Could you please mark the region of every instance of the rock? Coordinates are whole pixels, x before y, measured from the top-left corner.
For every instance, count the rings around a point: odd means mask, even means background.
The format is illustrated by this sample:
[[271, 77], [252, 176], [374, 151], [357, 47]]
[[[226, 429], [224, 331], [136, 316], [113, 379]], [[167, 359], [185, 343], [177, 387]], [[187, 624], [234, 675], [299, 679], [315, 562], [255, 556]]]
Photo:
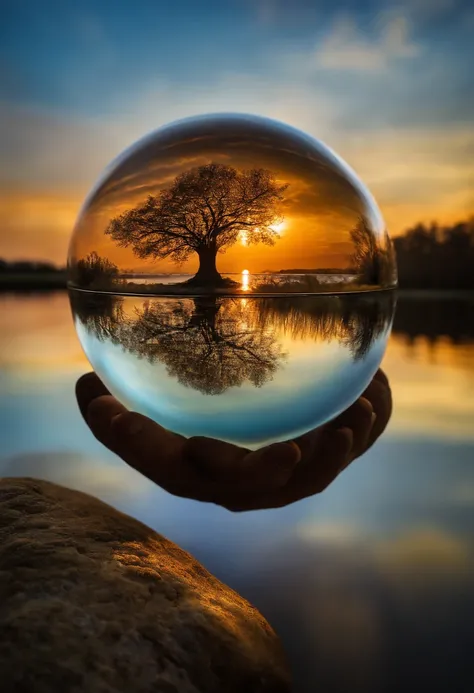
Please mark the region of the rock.
[[90, 496], [43, 481], [9, 478], [0, 480], [0, 686], [2, 693], [260, 693], [286, 693], [291, 690], [285, 657], [276, 634], [256, 609], [204, 569], [192, 556], [146, 526]]

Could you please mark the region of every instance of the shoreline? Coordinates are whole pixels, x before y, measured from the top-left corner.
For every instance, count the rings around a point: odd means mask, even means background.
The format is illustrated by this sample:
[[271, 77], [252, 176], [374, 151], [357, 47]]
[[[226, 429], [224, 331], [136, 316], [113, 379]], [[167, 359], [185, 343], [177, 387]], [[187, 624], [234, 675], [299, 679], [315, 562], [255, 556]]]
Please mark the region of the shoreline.
[[[67, 274], [59, 272], [58, 273], [30, 275], [0, 274], [0, 293], [4, 293], [13, 292], [18, 293], [64, 291], [68, 290], [67, 283]], [[399, 288], [395, 290], [397, 295], [401, 298], [408, 298], [421, 300], [426, 299], [446, 299], [451, 297], [456, 298], [474, 298], [474, 289], [452, 289], [432, 288], [428, 289], [412, 288]], [[134, 295], [134, 292], [125, 291], [124, 294]], [[324, 295], [325, 291], [318, 294], [314, 292], [314, 295]], [[354, 293], [351, 291], [344, 291], [343, 293]]]

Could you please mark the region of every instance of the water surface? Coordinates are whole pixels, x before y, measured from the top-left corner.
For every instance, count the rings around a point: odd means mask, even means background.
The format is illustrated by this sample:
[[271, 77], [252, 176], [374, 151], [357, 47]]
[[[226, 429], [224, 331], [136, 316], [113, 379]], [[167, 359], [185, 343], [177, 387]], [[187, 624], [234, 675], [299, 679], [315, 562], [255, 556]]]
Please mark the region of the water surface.
[[281, 634], [293, 666], [297, 693], [320, 691], [363, 693], [472, 691], [472, 668], [474, 601], [474, 302], [450, 297], [399, 299], [393, 334], [383, 363], [393, 388], [395, 409], [388, 431], [380, 442], [321, 495], [282, 509], [234, 515], [222, 509], [173, 497], [151, 484], [103, 448], [89, 433], [78, 412], [74, 398], [74, 380], [89, 368], [74, 331], [66, 292], [37, 296], [0, 295], [0, 475], [5, 476], [34, 476], [92, 493], [153, 527], [196, 555], [214, 573], [253, 602]]

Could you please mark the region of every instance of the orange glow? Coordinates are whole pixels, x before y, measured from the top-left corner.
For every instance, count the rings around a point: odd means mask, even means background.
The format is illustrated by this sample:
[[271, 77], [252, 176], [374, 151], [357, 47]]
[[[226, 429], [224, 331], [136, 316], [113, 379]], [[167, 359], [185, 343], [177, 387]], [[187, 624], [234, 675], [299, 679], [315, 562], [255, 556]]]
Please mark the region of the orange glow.
[[287, 227], [287, 223], [286, 220], [284, 220], [278, 224], [272, 226], [273, 230], [281, 234], [282, 231]]
[[[455, 126], [441, 129], [412, 127], [399, 130], [385, 129], [373, 132], [369, 138], [347, 138], [345, 133], [335, 134], [331, 144], [354, 167], [376, 198], [392, 235], [398, 235], [417, 222], [434, 220], [447, 225], [468, 217], [474, 212], [471, 180], [474, 172], [470, 151], [473, 139], [472, 128]], [[1, 257], [8, 259], [28, 258], [47, 260], [64, 265], [69, 240], [79, 208], [93, 182], [96, 170], [86, 182], [75, 176], [76, 167], [68, 161], [69, 179], [46, 183], [30, 176], [19, 182], [9, 181], [7, 169], [0, 191]], [[285, 227], [275, 229], [283, 234], [274, 250], [275, 262], [273, 267], [258, 267], [258, 257], [263, 249], [242, 243], [242, 235], [232, 252], [244, 251], [257, 262], [255, 268], [246, 259], [243, 263], [253, 271], [264, 269], [279, 269], [282, 260], [288, 258], [288, 265], [296, 266], [302, 255], [288, 241], [295, 224], [305, 233], [314, 229], [314, 221], [307, 206], [298, 212], [290, 206], [285, 212]], [[320, 242], [326, 247], [321, 261], [331, 266], [346, 262], [349, 248], [342, 246], [344, 231], [337, 219], [327, 217], [326, 223], [327, 230]], [[163, 262], [157, 269], [156, 264], [140, 262], [128, 249], [117, 248], [113, 260], [131, 269], [176, 271], [176, 266]], [[97, 232], [94, 242], [97, 252], [108, 252], [100, 236], [101, 221], [96, 218]], [[291, 179], [292, 197], [299, 195], [303, 188], [296, 179]], [[222, 273], [228, 271], [230, 263], [224, 254], [219, 260]], [[67, 151], [55, 150], [59, 168]], [[173, 167], [163, 174], [162, 181], [173, 179]], [[133, 195], [139, 198], [140, 190], [138, 186], [134, 191], [130, 188], [130, 201], [134, 202]], [[85, 152], [90, 141], [85, 139], [82, 146]], [[105, 161], [110, 156], [104, 145]], [[23, 171], [28, 176], [28, 167]]]
[[248, 246], [248, 232], [244, 230], [239, 233], [239, 238], [241, 245], [245, 247]]

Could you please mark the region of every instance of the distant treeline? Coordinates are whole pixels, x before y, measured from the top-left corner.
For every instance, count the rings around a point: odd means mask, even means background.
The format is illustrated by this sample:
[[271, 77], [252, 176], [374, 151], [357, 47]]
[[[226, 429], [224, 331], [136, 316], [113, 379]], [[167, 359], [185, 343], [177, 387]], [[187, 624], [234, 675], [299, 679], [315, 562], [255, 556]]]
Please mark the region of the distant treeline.
[[326, 268], [304, 269], [283, 269], [279, 270], [279, 274], [309, 274], [332, 275], [351, 274], [355, 274], [356, 270], [353, 268], [350, 267], [346, 268]]
[[0, 274], [34, 274], [38, 273], [42, 274], [61, 273], [65, 273], [65, 268], [59, 268], [52, 263], [43, 261], [31, 261], [27, 260], [11, 261], [7, 261], [0, 258]]
[[66, 272], [65, 268], [58, 268], [53, 264], [48, 262], [34, 261], [14, 261], [10, 262], [0, 259], [0, 290], [7, 291], [11, 290], [28, 291], [45, 291], [58, 289], [62, 289], [66, 287]]
[[474, 216], [468, 220], [449, 226], [441, 226], [434, 222], [429, 225], [419, 224], [409, 229], [404, 235], [393, 238], [397, 257], [399, 281], [400, 288], [453, 290], [460, 289], [474, 289]]

